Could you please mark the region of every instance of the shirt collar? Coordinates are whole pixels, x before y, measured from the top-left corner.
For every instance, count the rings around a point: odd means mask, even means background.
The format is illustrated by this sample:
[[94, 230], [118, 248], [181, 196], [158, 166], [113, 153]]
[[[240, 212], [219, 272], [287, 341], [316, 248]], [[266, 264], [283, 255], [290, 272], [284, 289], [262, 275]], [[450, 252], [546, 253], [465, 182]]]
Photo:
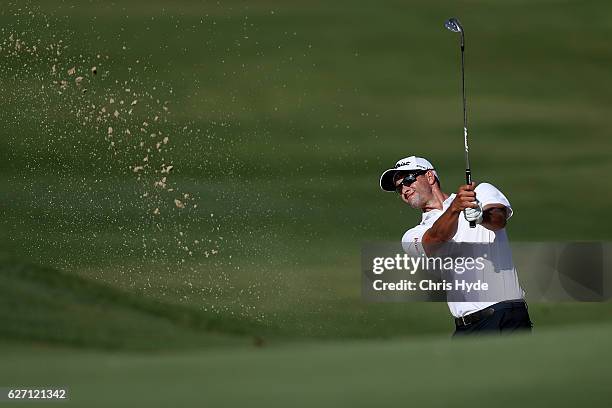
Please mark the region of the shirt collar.
[[454, 199], [456, 195], [457, 194], [453, 193], [443, 202], [443, 210], [447, 209], [450, 205], [451, 203]]
[[422, 214], [422, 222], [426, 221], [428, 219], [433, 216], [438, 214], [438, 213], [446, 210], [454, 199], [456, 195], [457, 194], [453, 193], [445, 200], [443, 202], [442, 210], [438, 209], [434, 209], [429, 211]]

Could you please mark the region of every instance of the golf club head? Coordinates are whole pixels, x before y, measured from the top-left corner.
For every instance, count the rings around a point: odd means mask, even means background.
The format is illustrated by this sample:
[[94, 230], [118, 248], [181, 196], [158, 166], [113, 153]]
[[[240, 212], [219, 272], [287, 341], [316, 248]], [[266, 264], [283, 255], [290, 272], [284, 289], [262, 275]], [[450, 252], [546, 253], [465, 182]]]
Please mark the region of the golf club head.
[[448, 19], [445, 23], [445, 27], [449, 30], [456, 33], [463, 32], [463, 29], [458, 19], [453, 17], [453, 18]]

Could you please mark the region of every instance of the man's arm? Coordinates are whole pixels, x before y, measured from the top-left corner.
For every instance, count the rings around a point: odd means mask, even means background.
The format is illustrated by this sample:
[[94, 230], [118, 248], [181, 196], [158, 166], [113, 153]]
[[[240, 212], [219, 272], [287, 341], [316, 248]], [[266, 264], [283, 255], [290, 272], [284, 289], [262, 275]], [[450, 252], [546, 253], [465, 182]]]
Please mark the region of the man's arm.
[[506, 226], [507, 222], [508, 209], [505, 205], [501, 204], [487, 204], [483, 209], [483, 220], [481, 224], [484, 227], [492, 231], [496, 231], [502, 229]]
[[494, 186], [488, 183], [480, 183], [477, 189], [477, 196], [483, 208], [481, 225], [486, 228], [492, 231], [497, 231], [503, 229], [507, 225], [507, 221], [512, 215], [512, 209], [509, 201], [503, 193]]
[[467, 208], [478, 208], [478, 204], [476, 204], [475, 185], [473, 182], [471, 185], [464, 185], [460, 187], [454, 200], [448, 208], [425, 233], [422, 239], [426, 252], [429, 252], [426, 248], [432, 245], [439, 244], [449, 241], [456, 234], [458, 226], [458, 220], [462, 211]]
[[458, 226], [458, 219], [461, 212], [451, 207], [446, 210], [424, 234], [422, 240], [423, 244], [437, 244], [447, 242], [456, 234]]

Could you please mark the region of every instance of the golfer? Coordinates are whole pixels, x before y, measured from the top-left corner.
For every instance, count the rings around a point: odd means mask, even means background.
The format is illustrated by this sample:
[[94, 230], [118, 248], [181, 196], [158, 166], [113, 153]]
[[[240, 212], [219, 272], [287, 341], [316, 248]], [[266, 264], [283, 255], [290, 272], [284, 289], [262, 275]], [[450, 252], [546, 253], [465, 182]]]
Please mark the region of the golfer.
[[[455, 319], [455, 336], [491, 333], [509, 333], [519, 331], [531, 331], [532, 325], [513, 261], [505, 227], [513, 212], [509, 202], [502, 192], [489, 183], [461, 185], [456, 193], [450, 195], [442, 191], [438, 175], [432, 164], [424, 158], [412, 156], [399, 160], [394, 167], [385, 171], [380, 178], [380, 186], [384, 191], [397, 192], [403, 202], [414, 208], [422, 211], [422, 222], [404, 234], [401, 245], [410, 255], [431, 256], [437, 246], [450, 243], [474, 243], [460, 246], [472, 256], [488, 254], [486, 270], [479, 272], [490, 286], [487, 301], [479, 301], [479, 295], [459, 291], [447, 292], [448, 306]], [[477, 223], [475, 228], [470, 228], [469, 221]]]

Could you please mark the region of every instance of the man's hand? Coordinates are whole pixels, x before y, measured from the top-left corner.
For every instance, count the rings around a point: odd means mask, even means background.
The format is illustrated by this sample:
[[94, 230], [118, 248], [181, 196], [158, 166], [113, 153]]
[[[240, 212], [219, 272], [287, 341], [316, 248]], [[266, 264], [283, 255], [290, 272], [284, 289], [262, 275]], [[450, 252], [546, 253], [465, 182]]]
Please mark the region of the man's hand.
[[473, 184], [460, 186], [455, 198], [451, 204], [447, 209], [434, 223], [431, 228], [427, 230], [423, 236], [422, 241], [425, 250], [428, 256], [434, 253], [437, 245], [449, 241], [457, 233], [459, 215], [463, 211], [469, 208], [479, 208], [474, 190], [475, 188], [475, 183], [471, 183]]
[[466, 208], [464, 211], [465, 219], [469, 222], [474, 222], [477, 224], [481, 224], [483, 220], [483, 211], [482, 207], [478, 201], [477, 202], [478, 207], [476, 208]]
[[453, 201], [450, 206], [450, 209], [452, 212], [459, 213], [469, 208], [478, 209], [480, 207], [476, 199], [475, 187], [475, 183], [471, 183], [470, 185], [464, 185], [460, 186]]

